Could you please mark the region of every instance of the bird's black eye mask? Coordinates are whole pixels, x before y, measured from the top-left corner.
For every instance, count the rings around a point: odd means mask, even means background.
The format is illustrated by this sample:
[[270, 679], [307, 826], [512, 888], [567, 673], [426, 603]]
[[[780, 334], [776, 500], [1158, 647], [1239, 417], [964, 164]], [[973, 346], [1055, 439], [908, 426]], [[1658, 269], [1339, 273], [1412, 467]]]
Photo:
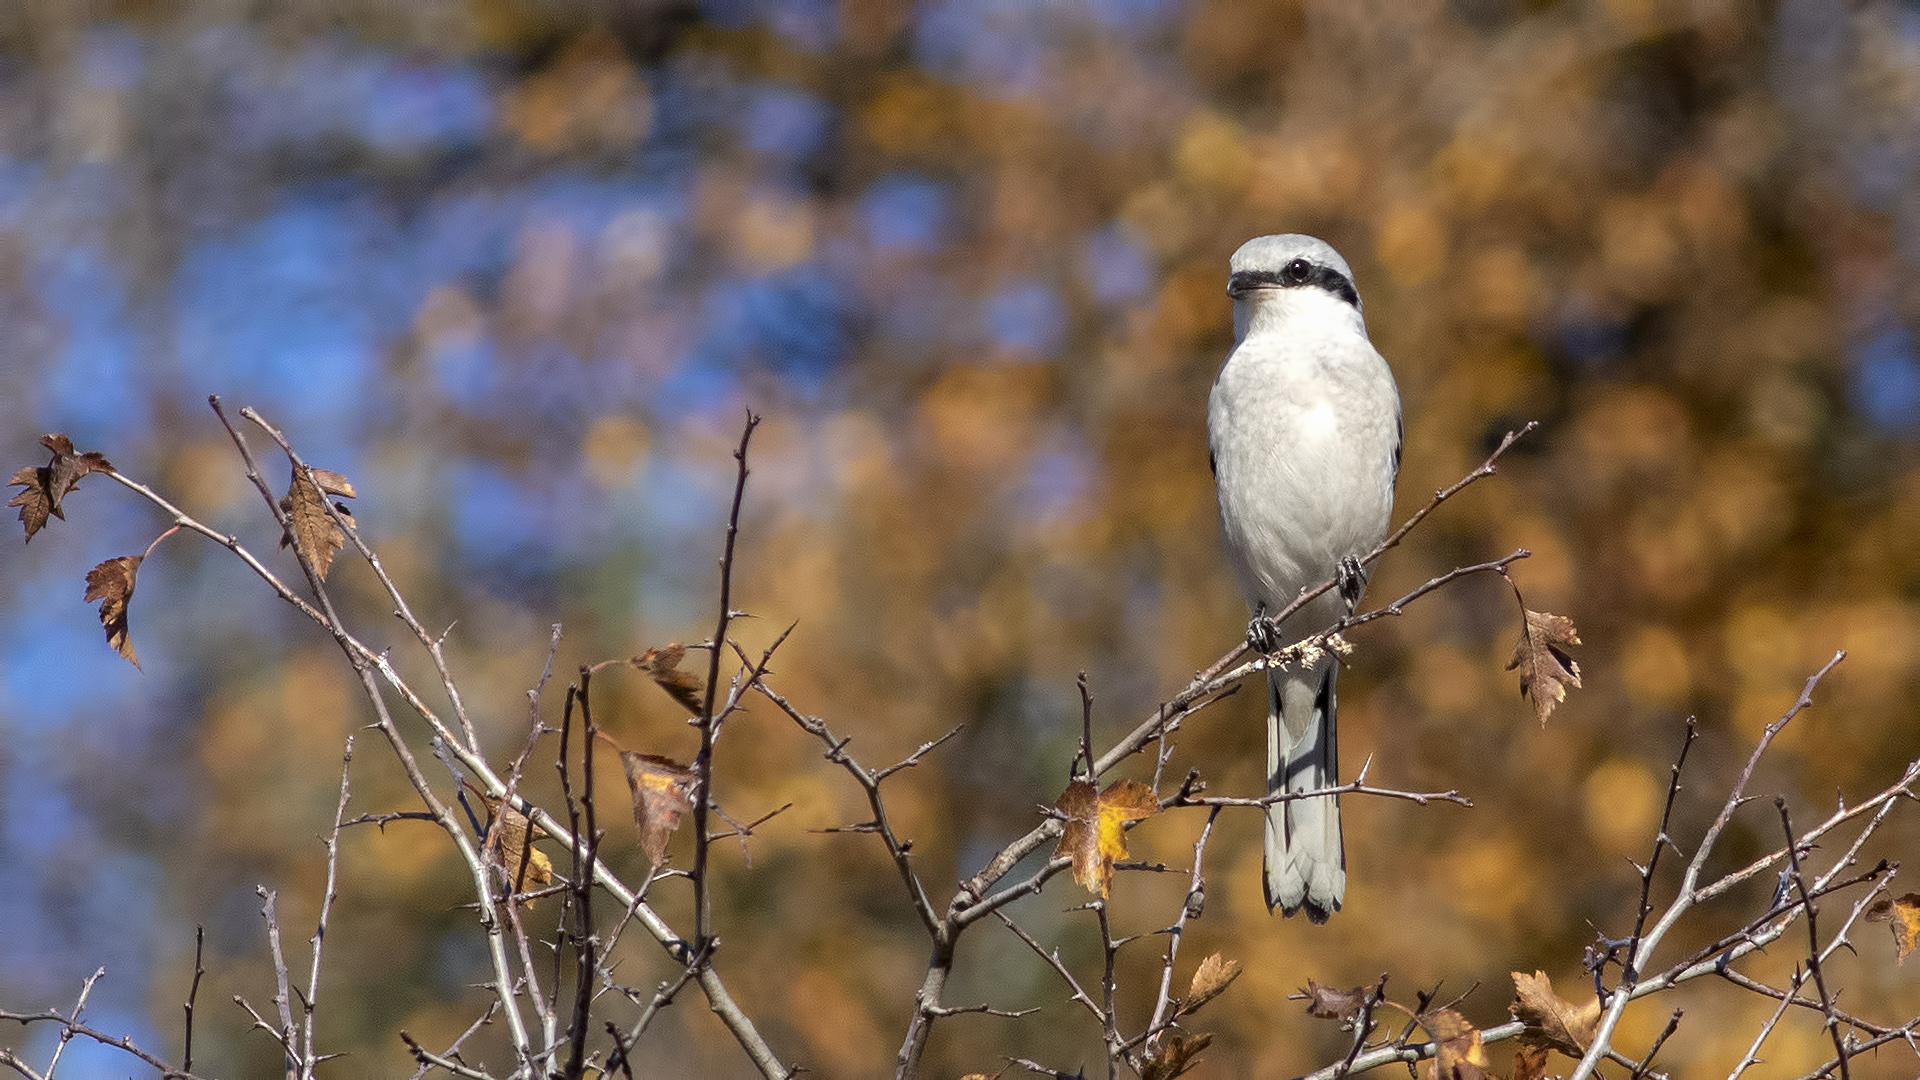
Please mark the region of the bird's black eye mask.
[[1228, 294], [1236, 298], [1252, 290], [1260, 288], [1288, 288], [1319, 287], [1358, 309], [1360, 305], [1358, 293], [1350, 279], [1332, 267], [1297, 258], [1290, 261], [1277, 271], [1263, 270], [1250, 270], [1235, 272], [1230, 276]]

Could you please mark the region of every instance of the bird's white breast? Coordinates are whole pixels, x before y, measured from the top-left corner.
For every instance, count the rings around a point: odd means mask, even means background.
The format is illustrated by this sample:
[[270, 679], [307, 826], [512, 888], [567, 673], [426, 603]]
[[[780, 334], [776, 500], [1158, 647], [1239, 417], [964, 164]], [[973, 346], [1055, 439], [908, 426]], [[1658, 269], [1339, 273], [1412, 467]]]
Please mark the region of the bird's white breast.
[[[1279, 296], [1287, 305], [1269, 319], [1256, 315], [1219, 374], [1209, 400], [1209, 433], [1226, 542], [1233, 570], [1251, 605], [1277, 612], [1305, 588], [1331, 579], [1341, 557], [1364, 555], [1384, 537], [1390, 519], [1394, 458], [1398, 442], [1399, 405], [1390, 370], [1367, 339], [1353, 310], [1325, 293]], [[1331, 594], [1302, 618], [1310, 620], [1336, 612]]]

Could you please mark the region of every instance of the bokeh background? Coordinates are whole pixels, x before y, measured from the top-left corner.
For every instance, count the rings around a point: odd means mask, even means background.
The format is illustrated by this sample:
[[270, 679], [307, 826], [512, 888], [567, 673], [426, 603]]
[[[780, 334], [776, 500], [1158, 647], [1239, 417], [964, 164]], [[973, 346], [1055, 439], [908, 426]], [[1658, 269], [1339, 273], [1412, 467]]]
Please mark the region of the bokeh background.
[[[1245, 615], [1221, 562], [1204, 446], [1204, 397], [1230, 339], [1224, 260], [1248, 235], [1313, 231], [1347, 254], [1407, 406], [1401, 514], [1478, 462], [1503, 431], [1538, 418], [1540, 433], [1379, 566], [1374, 598], [1521, 545], [1535, 552], [1515, 573], [1531, 604], [1577, 620], [1586, 685], [1541, 730], [1504, 672], [1519, 613], [1498, 580], [1468, 581], [1358, 635], [1341, 702], [1347, 769], [1372, 754], [1375, 783], [1468, 791], [1476, 809], [1348, 799], [1348, 908], [1325, 928], [1269, 918], [1260, 903], [1257, 818], [1228, 814], [1208, 851], [1209, 902], [1185, 955], [1222, 950], [1248, 974], [1199, 1019], [1216, 1037], [1202, 1076], [1279, 1075], [1332, 1061], [1347, 1038], [1284, 997], [1306, 981], [1474, 992], [1460, 1008], [1486, 1026], [1505, 1019], [1509, 970], [1545, 969], [1571, 996], [1594, 931], [1625, 931], [1684, 716], [1702, 720], [1677, 831], [1688, 853], [1758, 731], [1836, 648], [1851, 653], [1758, 776], [1805, 821], [1887, 784], [1920, 749], [1920, 287], [1920, 6], [1888, 0], [1417, 0], [1361, 3], [1284, 0], [493, 0], [18, 3], [0, 4], [0, 436], [8, 470], [45, 461], [37, 437], [60, 430], [292, 570], [204, 398], [259, 407], [315, 462], [355, 480], [357, 520], [450, 654], [490, 747], [517, 748], [552, 622], [566, 627], [557, 669], [711, 632], [719, 535], [743, 409], [761, 411], [736, 595], [750, 649], [797, 621], [775, 684], [880, 764], [960, 722], [963, 736], [890, 784], [894, 812], [936, 890], [1029, 826], [1065, 784], [1086, 670], [1100, 733], [1118, 734], [1241, 636]], [[131, 622], [144, 673], [111, 654], [80, 592], [93, 562], [145, 548], [163, 518], [98, 477], [68, 499], [68, 519], [0, 558], [0, 1005], [64, 1004], [101, 964], [91, 1019], [177, 1060], [195, 925], [207, 927], [195, 1068], [227, 1077], [277, 1074], [275, 1048], [228, 999], [272, 997], [256, 884], [277, 888], [296, 962], [315, 912], [343, 739], [370, 719], [336, 650], [212, 544], [177, 536], [145, 564]], [[718, 848], [720, 970], [781, 1052], [829, 1077], [889, 1072], [927, 949], [876, 843], [805, 831], [867, 817], [855, 791], [773, 710], [757, 705], [721, 742], [720, 798], [738, 818], [795, 802], [742, 854]], [[397, 1028], [442, 1046], [480, 1012], [486, 968], [456, 860], [425, 824], [350, 834], [321, 1005], [333, 1076], [410, 1075]], [[1003, 1053], [1098, 1069], [1098, 1035], [1050, 971], [997, 926], [971, 930], [949, 1000], [1044, 1012], [941, 1023], [928, 1075], [995, 1070]], [[1719, 984], [1681, 995], [1688, 1015], [1661, 1060], [1680, 1075], [1724, 1074], [1770, 1009]], [[1193, 721], [1176, 757], [1231, 793], [1260, 787], [1260, 695], [1240, 695]], [[648, 1034], [649, 1075], [740, 1076], [746, 1063], [690, 991]], [[687, 758], [696, 742], [664, 694], [613, 673], [595, 683], [603, 723], [631, 747]], [[1862, 1013], [1904, 1020], [1920, 997], [1876, 926], [1828, 971]], [[1013, 912], [1093, 979], [1098, 947], [1069, 881]], [[331, 578], [363, 634], [425, 674], [366, 569], [343, 559]], [[386, 751], [364, 734], [353, 770], [356, 811], [414, 806]], [[1113, 901], [1122, 932], [1169, 922], [1180, 883], [1123, 874]], [[1134, 850], [1184, 867], [1201, 818], [1169, 814], [1134, 831]], [[1791, 1076], [1828, 1052], [1806, 1014], [1784, 1023], [1763, 1056]], [[1158, 968], [1146, 944], [1121, 969], [1124, 1016], [1140, 1024]], [[1776, 842], [1767, 803], [1743, 813], [1719, 868]], [[1766, 904], [1766, 880], [1674, 940], [1703, 941]], [[643, 988], [671, 973], [651, 943], [632, 943], [620, 972]], [[76, 1045], [62, 1076], [126, 1075], [128, 1061]], [[1911, 856], [1917, 831], [1897, 817], [1869, 856]], [[1629, 1011], [1627, 1046], [1645, 1046], [1669, 1009]], [[1855, 1075], [1912, 1075], [1905, 1050], [1856, 1064]], [[43, 1063], [52, 1031], [3, 1035]], [[611, 769], [599, 777], [618, 820], [625, 792]], [[1784, 980], [1794, 947], [1753, 966]], [[550, 750], [529, 783], [551, 796]]]

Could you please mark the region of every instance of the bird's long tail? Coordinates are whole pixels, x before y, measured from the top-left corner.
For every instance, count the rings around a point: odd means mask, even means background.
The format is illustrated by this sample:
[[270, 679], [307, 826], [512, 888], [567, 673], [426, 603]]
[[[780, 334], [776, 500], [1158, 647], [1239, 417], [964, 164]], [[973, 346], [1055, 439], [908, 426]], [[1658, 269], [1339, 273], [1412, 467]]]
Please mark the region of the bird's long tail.
[[[1265, 885], [1267, 905], [1289, 916], [1304, 910], [1312, 923], [1324, 923], [1341, 905], [1347, 879], [1337, 796], [1279, 802], [1269, 807], [1265, 830]], [[1269, 670], [1270, 710], [1268, 725], [1268, 793], [1284, 790], [1302, 791], [1334, 786], [1338, 783], [1335, 686], [1338, 663], [1328, 656], [1317, 666], [1303, 670]]]

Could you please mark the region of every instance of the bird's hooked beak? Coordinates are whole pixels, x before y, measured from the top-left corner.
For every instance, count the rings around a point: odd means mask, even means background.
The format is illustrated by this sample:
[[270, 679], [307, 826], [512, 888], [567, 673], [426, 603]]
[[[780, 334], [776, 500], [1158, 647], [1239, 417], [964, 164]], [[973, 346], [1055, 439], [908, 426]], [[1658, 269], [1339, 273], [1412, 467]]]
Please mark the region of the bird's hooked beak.
[[1279, 283], [1270, 272], [1243, 270], [1230, 274], [1227, 290], [1228, 297], [1236, 301], [1245, 299], [1253, 293], [1279, 287]]

